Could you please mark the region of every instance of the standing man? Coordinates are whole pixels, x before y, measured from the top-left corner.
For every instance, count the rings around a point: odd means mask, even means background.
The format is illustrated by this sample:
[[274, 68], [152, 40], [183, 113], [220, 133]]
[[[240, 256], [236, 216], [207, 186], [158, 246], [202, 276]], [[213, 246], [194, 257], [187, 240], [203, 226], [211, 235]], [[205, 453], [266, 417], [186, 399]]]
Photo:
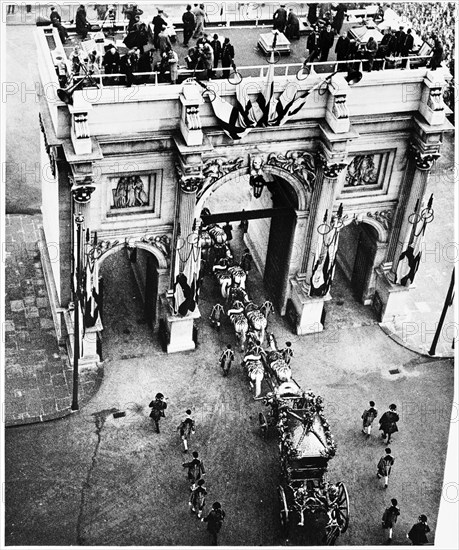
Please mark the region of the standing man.
[[153, 29], [153, 42], [155, 49], [159, 49], [159, 36], [163, 29], [167, 28], [167, 24], [163, 17], [163, 10], [157, 7], [157, 15], [153, 17], [152, 21]]
[[336, 9], [336, 13], [334, 17], [333, 18], [333, 28], [336, 34], [339, 35], [344, 21], [345, 16], [347, 12], [347, 8], [346, 4], [342, 3], [339, 3]]
[[[348, 38], [347, 33], [343, 32], [338, 39], [336, 44], [335, 51], [337, 57], [337, 61], [344, 61], [347, 59], [349, 52], [350, 39]], [[343, 69], [344, 70], [345, 66]]]
[[286, 27], [287, 21], [287, 12], [285, 9], [285, 4], [281, 4], [280, 6], [275, 12], [273, 16], [273, 28], [274, 30], [278, 30], [279, 32], [284, 33]]
[[138, 4], [133, 4], [131, 8], [124, 10], [124, 14], [127, 19], [128, 19], [129, 23], [128, 22], [127, 32], [129, 33], [133, 28], [136, 22], [136, 17], [138, 16], [137, 22], [138, 21], [140, 20], [140, 15], [144, 14], [143, 13], [143, 10], [139, 9], [137, 5]]
[[308, 36], [306, 45], [309, 52], [308, 59], [307, 57], [306, 63], [315, 61], [320, 55], [319, 36], [318, 27], [315, 27], [311, 33]]
[[[218, 68], [219, 60], [221, 60], [222, 52], [222, 45], [219, 39], [219, 38], [218, 34], [214, 34], [213, 39], [210, 43], [214, 53], [214, 77], [216, 74], [216, 69]], [[224, 228], [225, 232], [226, 234], [226, 230]]]
[[197, 516], [199, 520], [202, 515], [205, 504], [206, 499], [207, 491], [204, 485], [205, 483], [204, 479], [199, 479], [192, 490], [189, 503], [191, 510], [193, 513], [197, 511]]
[[[402, 48], [401, 53], [402, 57], [408, 57], [414, 45], [414, 38], [412, 34], [412, 30], [408, 28], [404, 44]], [[402, 68], [405, 68], [407, 64], [407, 60], [405, 59], [402, 63]]]
[[399, 416], [396, 412], [396, 408], [397, 408], [395, 404], [391, 404], [388, 411], [385, 412], [381, 417], [379, 422], [380, 426], [379, 430], [383, 432], [381, 436], [384, 439], [387, 435], [387, 444], [389, 444], [391, 440], [391, 435], [396, 432], [398, 432], [397, 422], [399, 421]]
[[168, 51], [172, 49], [172, 45], [170, 41], [169, 37], [166, 32], [166, 27], [167, 26], [163, 25], [157, 37], [156, 44], [156, 48], [160, 50], [160, 55], [163, 56], [163, 54], [167, 54]]
[[368, 438], [370, 436], [372, 424], [377, 416], [377, 410], [373, 407], [375, 407], [375, 402], [370, 400], [369, 405], [370, 405], [369, 409], [365, 409], [361, 417], [363, 421], [362, 433], [366, 434]]
[[63, 26], [61, 22], [61, 18], [60, 14], [56, 11], [54, 7], [51, 7], [50, 19], [53, 26], [53, 27], [57, 28], [58, 32], [60, 38], [62, 43], [64, 44], [68, 38], [68, 33], [64, 26]]
[[395, 525], [400, 514], [400, 509], [398, 506], [398, 501], [394, 497], [391, 501], [391, 506], [386, 508], [383, 514], [382, 519], [382, 527], [385, 529], [389, 529], [387, 544], [392, 544], [393, 529]]
[[85, 5], [80, 5], [77, 10], [75, 19], [76, 33], [80, 36], [82, 40], [86, 39], [90, 28], [90, 24], [87, 19]]
[[407, 535], [407, 538], [411, 540], [412, 545], [423, 545], [429, 542], [426, 535], [430, 532], [430, 528], [427, 524], [427, 518], [423, 513], [418, 518], [418, 522], [413, 526]]
[[432, 32], [431, 37], [434, 41], [434, 47], [431, 59], [428, 68], [435, 70], [440, 67], [443, 59], [444, 51], [443, 46], [440, 41], [437, 35]]
[[384, 484], [385, 482], [384, 488], [388, 488], [388, 482], [392, 467], [394, 463], [395, 459], [392, 457], [390, 448], [386, 448], [385, 451], [386, 454], [382, 457], [380, 459], [377, 466], [377, 473], [376, 475], [379, 480], [382, 477], [384, 477]]
[[401, 53], [403, 49], [406, 37], [403, 26], [400, 26], [399, 29], [400, 30], [395, 33], [396, 40], [395, 53], [396, 56], [401, 55]]
[[365, 46], [365, 56], [367, 57], [368, 61], [368, 71], [371, 72], [372, 70], [374, 61], [378, 47], [377, 43], [373, 37], [370, 37], [366, 45]]
[[224, 43], [222, 49], [222, 62], [223, 74], [223, 78], [229, 78], [230, 74], [229, 67], [234, 67], [234, 59], [235, 53], [233, 45], [230, 42], [230, 38], [225, 38]]
[[164, 400], [164, 395], [161, 393], [157, 393], [154, 400], [148, 406], [153, 409], [150, 414], [150, 418], [152, 418], [155, 424], [157, 434], [160, 433], [159, 426], [159, 421], [161, 417], [165, 418], [164, 410], [167, 408], [167, 404]]
[[215, 502], [212, 507], [212, 509], [206, 518], [202, 518], [200, 521], [207, 522], [207, 530], [211, 533], [214, 546], [217, 545], [218, 541], [217, 539], [219, 531], [220, 531], [224, 520], [226, 515], [224, 511], [223, 511], [219, 502]]
[[195, 16], [191, 10], [191, 5], [187, 5], [186, 10], [182, 16], [184, 38], [183, 39], [183, 46], [188, 47], [189, 41], [193, 35], [195, 29], [196, 23]]
[[191, 483], [192, 489], [196, 482], [201, 478], [204, 473], [205, 475], [205, 469], [202, 461], [198, 458], [199, 456], [198, 452], [194, 451], [192, 454], [193, 458], [190, 462], [183, 463], [183, 467], [188, 469], [187, 475], [188, 479]]
[[188, 453], [188, 439], [190, 435], [195, 433], [195, 422], [191, 416], [192, 411], [189, 409], [186, 410], [186, 415], [185, 419], [181, 422], [177, 428], [184, 445], [184, 453]]
[[222, 353], [220, 357], [220, 365], [223, 371], [223, 375], [226, 376], [228, 375], [231, 365], [231, 364], [234, 359], [234, 351], [233, 353], [231, 344], [228, 344], [227, 347]]
[[193, 38], [197, 39], [203, 34], [204, 24], [206, 14], [205, 13], [203, 4], [195, 4], [194, 7], [193, 12], [195, 19], [196, 23]]
[[327, 61], [330, 48], [332, 48], [334, 41], [334, 33], [332, 30], [331, 24], [327, 22], [325, 29], [321, 31], [319, 38], [319, 46], [321, 53], [320, 61], [323, 62]]
[[294, 354], [292, 349], [291, 346], [292, 345], [290, 341], [286, 342], [286, 349], [285, 347], [282, 351], [282, 355], [284, 360], [287, 365], [290, 365], [291, 359], [292, 358]]
[[294, 39], [300, 39], [300, 33], [299, 20], [296, 14], [294, 13], [293, 8], [290, 8], [288, 16], [285, 34], [289, 40]]

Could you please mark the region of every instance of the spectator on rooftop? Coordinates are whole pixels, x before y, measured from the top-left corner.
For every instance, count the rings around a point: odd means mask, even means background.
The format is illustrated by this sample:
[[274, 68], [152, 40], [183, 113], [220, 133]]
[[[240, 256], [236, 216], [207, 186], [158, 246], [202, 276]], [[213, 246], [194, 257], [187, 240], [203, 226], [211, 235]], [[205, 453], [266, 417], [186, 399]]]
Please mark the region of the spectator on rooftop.
[[159, 43], [158, 39], [159, 35], [164, 27], [167, 27], [167, 23], [163, 17], [163, 10], [157, 7], [157, 15], [153, 17], [152, 21], [153, 27], [153, 42], [155, 49], [159, 49]]
[[158, 44], [158, 48], [160, 52], [160, 55], [162, 55], [170, 49], [168, 48], [172, 49], [172, 45], [170, 41], [169, 37], [166, 32], [166, 27], [164, 24], [158, 36], [157, 42]]
[[289, 40], [296, 39], [300, 39], [300, 25], [299, 20], [296, 14], [294, 13], [293, 8], [290, 8], [288, 16], [286, 29], [285, 31], [285, 35]]
[[430, 69], [434, 70], [440, 67], [443, 59], [443, 47], [437, 35], [433, 34], [431, 36], [434, 42], [434, 46], [432, 56], [429, 65]]
[[53, 26], [53, 27], [57, 28], [60, 39], [63, 45], [65, 43], [68, 38], [68, 33], [64, 26], [62, 25], [61, 18], [60, 14], [58, 13], [54, 7], [51, 7], [50, 19]]
[[350, 39], [348, 37], [346, 32], [343, 32], [337, 41], [335, 49], [336, 56], [338, 61], [343, 61], [347, 59], [349, 52]]
[[[214, 53], [214, 61], [213, 65], [214, 69], [218, 69], [218, 64], [222, 54], [222, 45], [218, 36], [218, 34], [214, 34], [213, 39], [210, 43]], [[214, 72], [214, 77], [215, 75], [215, 70]]]
[[191, 5], [187, 5], [186, 11], [182, 16], [182, 20], [184, 27], [184, 32], [183, 30], [184, 35], [183, 42], [184, 47], [188, 47], [188, 43], [192, 36], [195, 29], [196, 24], [195, 15], [191, 11]]
[[339, 35], [341, 31], [346, 13], [347, 13], [347, 8], [346, 4], [340, 2], [336, 8], [336, 12], [334, 18], [333, 16], [333, 21], [332, 26], [336, 34]]
[[222, 49], [222, 67], [224, 68], [223, 73], [223, 77], [227, 79], [230, 75], [229, 67], [234, 67], [234, 61], [235, 53], [233, 45], [231, 43], [229, 38], [225, 38], [224, 43]]
[[273, 19], [273, 28], [274, 30], [278, 30], [279, 32], [284, 33], [286, 27], [287, 21], [287, 12], [285, 9], [285, 4], [281, 4], [279, 8], [274, 12]]
[[327, 61], [330, 48], [333, 46], [334, 40], [334, 33], [332, 30], [331, 25], [332, 24], [328, 23], [325, 28], [320, 34], [319, 39], [319, 45], [321, 54], [320, 61], [323, 62]]
[[[139, 9], [137, 5], [138, 4], [134, 4], [129, 8], [125, 9], [124, 13], [129, 22], [128, 24], [127, 31], [130, 32], [135, 23], [140, 20], [140, 16], [143, 14], [143, 10]], [[136, 21], [136, 16], [138, 16], [138, 18]]]
[[85, 5], [80, 5], [77, 10], [75, 20], [76, 32], [82, 40], [85, 40], [88, 34], [89, 30], [91, 26], [87, 19]]
[[195, 39], [200, 37], [203, 33], [204, 25], [206, 14], [204, 10], [204, 4], [195, 4], [194, 6], [193, 13], [195, 17], [196, 24], [193, 36]]

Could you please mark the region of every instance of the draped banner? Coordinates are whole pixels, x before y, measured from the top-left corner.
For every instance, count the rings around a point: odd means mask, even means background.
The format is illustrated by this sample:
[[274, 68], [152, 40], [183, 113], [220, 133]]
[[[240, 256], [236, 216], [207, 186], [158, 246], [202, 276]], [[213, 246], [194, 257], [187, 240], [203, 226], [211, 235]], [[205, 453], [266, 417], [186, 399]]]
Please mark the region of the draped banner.
[[[182, 246], [176, 246], [176, 251], [174, 281], [174, 313], [183, 316], [195, 310], [198, 302], [200, 286], [199, 276], [201, 260], [201, 246], [199, 233], [195, 231], [187, 238], [187, 243]], [[182, 262], [183, 270], [179, 270]]]

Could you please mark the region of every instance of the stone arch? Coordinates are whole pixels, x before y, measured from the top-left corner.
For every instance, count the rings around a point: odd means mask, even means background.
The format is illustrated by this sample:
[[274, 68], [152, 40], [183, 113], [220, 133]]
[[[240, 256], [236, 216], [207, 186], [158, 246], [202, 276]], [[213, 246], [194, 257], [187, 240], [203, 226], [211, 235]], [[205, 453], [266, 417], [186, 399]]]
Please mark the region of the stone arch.
[[[159, 269], [167, 269], [168, 263], [166, 256], [156, 247], [148, 243], [141, 241], [135, 240], [130, 242], [130, 246], [135, 246], [133, 247], [139, 248], [151, 253], [157, 260]], [[126, 240], [121, 242], [105, 251], [99, 258], [100, 264], [111, 255], [116, 252], [127, 246]]]
[[[271, 165], [264, 165], [263, 169], [267, 174], [271, 174], [279, 177], [291, 185], [295, 192], [298, 200], [298, 211], [305, 211], [308, 205], [310, 195], [307, 191], [304, 185], [288, 171], [280, 167]], [[248, 167], [232, 171], [211, 183], [206, 189], [204, 184], [204, 190], [197, 200], [195, 211], [195, 217], [198, 217], [210, 195], [228, 182], [239, 179], [244, 176], [248, 175]]]
[[356, 217], [352, 217], [344, 222], [345, 227], [346, 226], [352, 223], [358, 224], [363, 223], [368, 224], [376, 230], [378, 237], [378, 242], [383, 243], [387, 243], [389, 234], [389, 232], [383, 225], [383, 224], [376, 219], [367, 215], [357, 215]]

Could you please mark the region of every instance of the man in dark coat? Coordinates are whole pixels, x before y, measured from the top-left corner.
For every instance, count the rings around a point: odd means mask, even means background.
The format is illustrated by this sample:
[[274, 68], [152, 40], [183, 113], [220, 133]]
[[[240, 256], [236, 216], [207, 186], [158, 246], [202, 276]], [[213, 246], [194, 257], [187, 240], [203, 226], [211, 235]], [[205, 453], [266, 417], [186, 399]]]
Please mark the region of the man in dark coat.
[[316, 26], [314, 29], [308, 36], [306, 45], [309, 52], [309, 56], [308, 57], [307, 62], [312, 62], [319, 58], [320, 55], [319, 38], [318, 28]]
[[370, 407], [367, 409], [365, 409], [361, 417], [363, 421], [362, 432], [364, 433], [369, 437], [371, 433], [371, 428], [373, 422], [377, 416], [378, 412], [375, 408], [375, 404], [373, 400], [369, 402]]
[[398, 428], [396, 423], [399, 421], [399, 416], [396, 412], [396, 404], [391, 404], [388, 411], [385, 412], [381, 417], [379, 421], [380, 426], [379, 430], [383, 432], [381, 436], [384, 439], [387, 435], [387, 444], [389, 444], [393, 433], [398, 432]]
[[155, 48], [158, 49], [159, 47], [158, 39], [160, 32], [161, 34], [162, 29], [167, 27], [167, 23], [163, 18], [163, 10], [159, 8], [157, 9], [158, 13], [152, 20], [153, 28], [153, 43]]
[[227, 79], [230, 75], [229, 67], [232, 67], [234, 64], [234, 59], [235, 53], [233, 45], [230, 42], [230, 38], [225, 38], [224, 43], [222, 49], [222, 67], [224, 68], [223, 73], [223, 77]]
[[52, 24], [55, 28], [57, 28], [60, 39], [63, 44], [65, 43], [68, 37], [68, 33], [64, 26], [63, 26], [61, 22], [61, 18], [60, 14], [56, 11], [54, 7], [51, 7], [50, 19]]
[[343, 61], [347, 59], [349, 51], [350, 40], [347, 35], [347, 33], [342, 33], [338, 39], [336, 44], [335, 51], [338, 61]]
[[76, 31], [79, 36], [84, 40], [87, 36], [90, 28], [90, 24], [87, 20], [86, 11], [84, 5], [80, 5], [76, 13], [75, 21]]
[[394, 463], [395, 459], [392, 457], [390, 448], [386, 448], [385, 451], [386, 454], [378, 460], [377, 469], [377, 473], [376, 475], [378, 479], [384, 478], [385, 488], [389, 487], [388, 486], [388, 482], [392, 467]]
[[215, 502], [212, 507], [212, 509], [206, 518], [202, 518], [200, 521], [207, 522], [207, 530], [212, 534], [213, 544], [217, 546], [217, 540], [218, 534], [221, 529], [222, 525], [226, 515], [224, 511], [223, 511], [219, 502]]
[[201, 478], [204, 473], [205, 475], [205, 469], [202, 461], [198, 458], [199, 456], [198, 452], [194, 451], [192, 454], [193, 458], [191, 461], [182, 464], [183, 468], [188, 468], [187, 476], [189, 481], [190, 481], [192, 486]]
[[[401, 50], [401, 56], [404, 57], [408, 57], [410, 53], [413, 48], [414, 42], [414, 38], [412, 34], [412, 30], [408, 28], [404, 44]], [[406, 67], [407, 61], [408, 60], [403, 60], [402, 67], [402, 68]]]
[[333, 46], [334, 40], [334, 32], [333, 32], [330, 24], [328, 23], [325, 28], [325, 29], [321, 31], [319, 38], [319, 46], [321, 53], [320, 61], [323, 62], [327, 61], [330, 48]]
[[285, 29], [287, 22], [287, 12], [285, 9], [285, 5], [281, 4], [279, 8], [274, 12], [273, 19], [273, 29], [283, 33]]
[[413, 526], [407, 535], [407, 536], [411, 541], [413, 545], [423, 545], [429, 542], [426, 535], [430, 532], [430, 528], [427, 524], [427, 517], [423, 514], [421, 514], [418, 519], [418, 523]]
[[395, 33], [396, 40], [395, 47], [395, 55], [397, 56], [401, 55], [402, 50], [405, 42], [406, 36], [403, 25], [398, 29], [400, 30]]
[[222, 46], [218, 36], [218, 34], [214, 34], [213, 39], [210, 43], [214, 53], [214, 60], [213, 65], [215, 70], [218, 66], [219, 60], [221, 59], [222, 53]]
[[[140, 15], [144, 14], [143, 13], [143, 9], [142, 11], [136, 4], [133, 4], [131, 8], [125, 10], [124, 13], [125, 17], [127, 18], [129, 22], [128, 24], [127, 31], [130, 32], [135, 24], [136, 22], [140, 20]], [[138, 19], [135, 18], [138, 16]]]
[[311, 25], [313, 27], [316, 23], [318, 18], [317, 15], [317, 10], [318, 4], [316, 3], [310, 3], [312, 4], [308, 4], [308, 12], [307, 19]]
[[332, 25], [334, 30], [336, 34], [340, 34], [344, 19], [347, 12], [347, 8], [346, 4], [342, 3], [339, 3], [336, 9], [336, 13], [334, 17], [333, 18], [333, 23]]
[[195, 17], [191, 10], [192, 9], [191, 5], [187, 5], [186, 10], [182, 16], [184, 38], [183, 39], [183, 46], [188, 47], [189, 41], [193, 35], [194, 30], [196, 25]]
[[152, 410], [150, 414], [150, 418], [152, 418], [155, 424], [157, 434], [160, 433], [159, 426], [159, 421], [161, 417], [165, 417], [164, 411], [167, 407], [167, 403], [164, 400], [164, 395], [161, 393], [157, 393], [154, 400], [148, 405]]
[[391, 506], [386, 508], [383, 514], [382, 519], [382, 527], [385, 529], [389, 529], [389, 531], [387, 543], [390, 544], [392, 543], [393, 528], [394, 528], [400, 514], [400, 508], [398, 507], [398, 503], [397, 499], [393, 498], [391, 500]]
[[296, 14], [294, 12], [292, 7], [289, 11], [285, 33], [286, 37], [290, 40], [295, 39], [300, 39], [300, 29], [299, 20]]
[[440, 67], [443, 59], [443, 47], [438, 37], [434, 34], [432, 34], [431, 37], [434, 41], [434, 47], [431, 59], [428, 68], [434, 70]]
[[[119, 73], [120, 55], [117, 49], [113, 45], [104, 55], [102, 64], [104, 65], [105, 74], [115, 74]], [[113, 80], [112, 83], [113, 85]]]

